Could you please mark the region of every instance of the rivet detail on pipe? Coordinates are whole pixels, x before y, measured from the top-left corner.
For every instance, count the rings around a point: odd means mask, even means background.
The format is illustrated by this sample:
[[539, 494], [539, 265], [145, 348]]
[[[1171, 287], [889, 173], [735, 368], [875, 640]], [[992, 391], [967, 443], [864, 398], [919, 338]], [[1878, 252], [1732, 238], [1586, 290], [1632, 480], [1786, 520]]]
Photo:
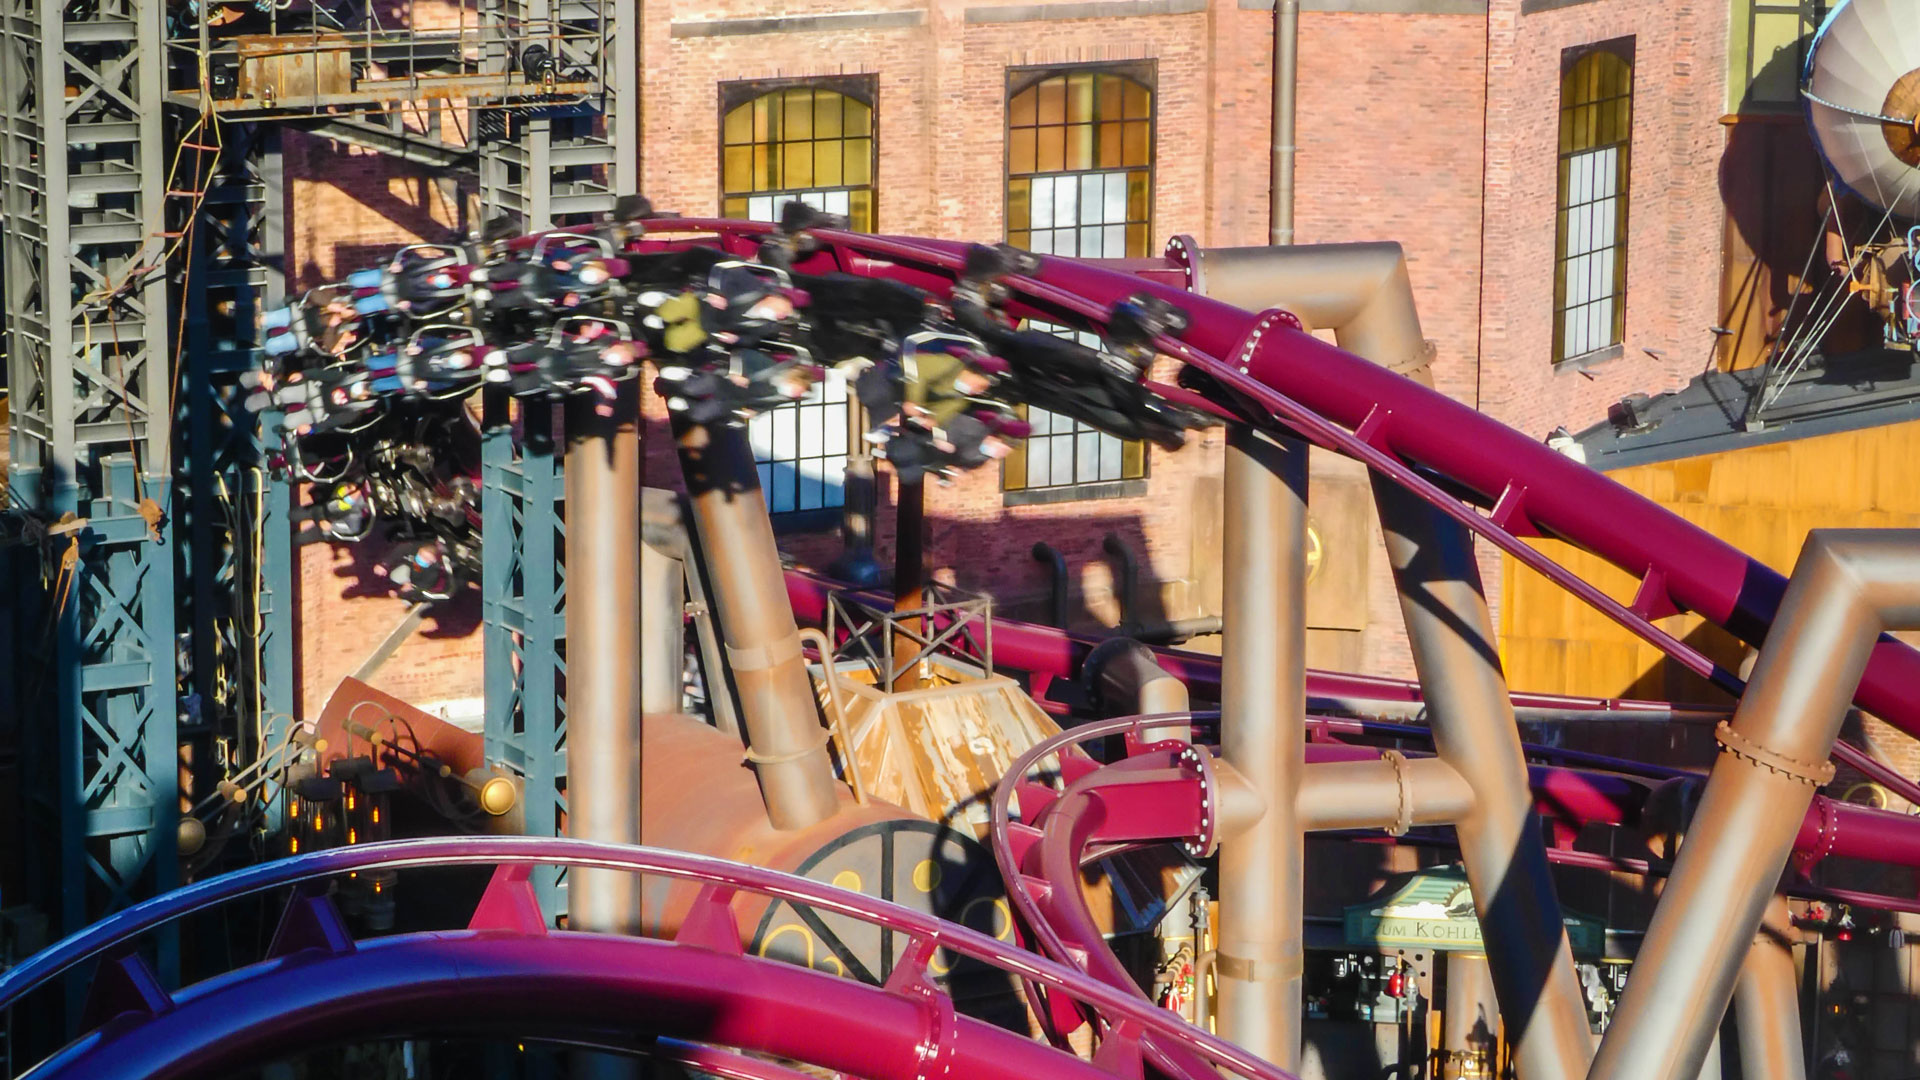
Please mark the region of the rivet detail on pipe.
[[1248, 373], [1252, 358], [1265, 332], [1276, 324], [1283, 324], [1296, 331], [1302, 330], [1304, 324], [1291, 312], [1278, 308], [1270, 308], [1262, 313], [1258, 321], [1241, 343], [1234, 358], [1242, 375]]
[[1715, 737], [1725, 751], [1735, 757], [1743, 759], [1817, 788], [1830, 782], [1835, 774], [1835, 767], [1831, 761], [1805, 762], [1774, 752], [1740, 735], [1725, 720], [1716, 725]]
[[803, 655], [803, 648], [799, 637], [796, 633], [761, 646], [739, 647], [726, 644], [725, 649], [731, 667], [737, 671], [755, 671], [769, 669]]
[[1397, 821], [1387, 829], [1388, 834], [1395, 837], [1403, 836], [1409, 831], [1413, 823], [1414, 807], [1410, 776], [1408, 772], [1406, 758], [1397, 750], [1385, 749], [1380, 756], [1393, 768], [1395, 774], [1398, 800]]

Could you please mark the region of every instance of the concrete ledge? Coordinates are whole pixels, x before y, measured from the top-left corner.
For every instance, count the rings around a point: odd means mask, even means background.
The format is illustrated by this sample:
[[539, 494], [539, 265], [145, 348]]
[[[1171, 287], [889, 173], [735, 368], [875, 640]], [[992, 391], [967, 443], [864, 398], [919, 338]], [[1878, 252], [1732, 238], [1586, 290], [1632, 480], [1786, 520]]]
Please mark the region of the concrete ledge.
[[1149, 494], [1149, 482], [1143, 478], [1131, 480], [1095, 482], [1054, 487], [1033, 488], [1003, 492], [1003, 506], [1042, 505], [1091, 500], [1139, 497]]
[[1089, 2], [1042, 4], [1019, 4], [971, 7], [964, 10], [964, 21], [968, 24], [988, 24], [1161, 15], [1180, 15], [1204, 12], [1208, 7], [1208, 0], [1093, 0]]
[[670, 36], [677, 38], [736, 36], [798, 32], [844, 31], [917, 27], [927, 23], [927, 10], [923, 8], [891, 11], [832, 13], [809, 15], [678, 21], [670, 23]]
[[[1301, 0], [1300, 9], [1305, 12], [1355, 13], [1362, 14], [1421, 14], [1486, 15], [1489, 9], [1488, 0]], [[1275, 0], [1238, 0], [1238, 7], [1243, 10], [1273, 11], [1275, 7]]]
[[1522, 0], [1521, 11], [1523, 15], [1532, 14], [1594, 2], [1594, 0]]

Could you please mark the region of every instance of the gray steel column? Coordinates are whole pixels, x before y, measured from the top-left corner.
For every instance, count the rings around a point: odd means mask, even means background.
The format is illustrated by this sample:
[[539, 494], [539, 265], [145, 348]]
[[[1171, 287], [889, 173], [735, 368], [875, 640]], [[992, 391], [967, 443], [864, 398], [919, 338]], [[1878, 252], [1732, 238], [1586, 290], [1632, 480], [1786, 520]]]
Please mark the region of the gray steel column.
[[1221, 754], [1265, 801], [1267, 813], [1258, 823], [1223, 842], [1219, 857], [1221, 910], [1218, 942], [1219, 1030], [1222, 1035], [1290, 1071], [1297, 1071], [1301, 1051], [1304, 836], [1294, 810], [1304, 762], [1304, 647], [1307, 456], [1305, 444], [1291, 439], [1280, 441], [1238, 426], [1230, 430], [1225, 469], [1225, 581]]
[[827, 733], [818, 718], [813, 689], [783, 579], [778, 550], [744, 428], [683, 426], [676, 434], [698, 542], [704, 550], [729, 668], [734, 679], [753, 760], [771, 823], [783, 831], [805, 828], [832, 816], [838, 808], [838, 786], [827, 751]]
[[1578, 1076], [1591, 1053], [1591, 1035], [1529, 786], [1529, 777], [1468, 532], [1454, 521], [1393, 483], [1375, 478], [1375, 498], [1438, 755], [1474, 785], [1474, 809], [1455, 824], [1518, 1074], [1524, 1080]]
[[[591, 398], [575, 397], [567, 413], [565, 476], [567, 512], [568, 622], [568, 833], [574, 837], [626, 844], [640, 843], [641, 597], [641, 488], [638, 392], [632, 385], [623, 387], [612, 417], [599, 415]], [[629, 873], [575, 868], [569, 878], [569, 927], [635, 934], [639, 928], [639, 878]]]
[[1593, 1079], [1671, 1080], [1696, 1074], [1727, 1007], [1815, 789], [1833, 776], [1828, 757], [1876, 639], [1884, 631], [1920, 628], [1920, 533], [1890, 530], [1816, 530], [1808, 536], [1746, 691], [1731, 721], [1717, 729], [1722, 746], [1650, 926], [1616, 1016], [1589, 1074]]

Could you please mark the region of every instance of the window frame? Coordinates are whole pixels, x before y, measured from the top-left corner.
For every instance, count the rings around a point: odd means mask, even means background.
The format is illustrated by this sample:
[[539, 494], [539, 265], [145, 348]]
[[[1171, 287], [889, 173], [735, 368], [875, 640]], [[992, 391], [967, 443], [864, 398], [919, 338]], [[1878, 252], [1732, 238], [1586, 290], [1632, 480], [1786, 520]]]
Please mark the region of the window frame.
[[[1628, 303], [1633, 154], [1637, 77], [1636, 36], [1630, 35], [1563, 49], [1559, 69], [1559, 90], [1555, 115], [1556, 165], [1554, 267], [1550, 357], [1554, 370], [1577, 370], [1623, 354]], [[1619, 187], [1612, 197], [1617, 200], [1614, 252], [1614, 298], [1617, 305], [1607, 343], [1576, 354], [1565, 353], [1569, 290], [1564, 267], [1575, 257], [1567, 254], [1570, 238], [1567, 221], [1573, 207], [1561, 193], [1570, 184], [1569, 163], [1576, 155], [1604, 150], [1617, 146], [1622, 158]], [[1584, 59], [1605, 52], [1624, 62], [1627, 68], [1627, 128], [1624, 138], [1571, 150], [1563, 149], [1558, 142], [1570, 111], [1617, 101], [1618, 97], [1569, 104], [1565, 80]]]
[[769, 94], [798, 89], [832, 91], [859, 102], [869, 108], [869, 182], [863, 185], [830, 185], [839, 189], [867, 189], [871, 199], [871, 230], [876, 233], [881, 230], [881, 208], [879, 176], [881, 133], [878, 74], [866, 74], [809, 76], [723, 81], [717, 87], [719, 105], [716, 116], [716, 183], [719, 215], [724, 216], [727, 199], [786, 193], [802, 190], [818, 190], [817, 186], [804, 189], [786, 188], [768, 192], [729, 192], [726, 181], [726, 119], [729, 112]]

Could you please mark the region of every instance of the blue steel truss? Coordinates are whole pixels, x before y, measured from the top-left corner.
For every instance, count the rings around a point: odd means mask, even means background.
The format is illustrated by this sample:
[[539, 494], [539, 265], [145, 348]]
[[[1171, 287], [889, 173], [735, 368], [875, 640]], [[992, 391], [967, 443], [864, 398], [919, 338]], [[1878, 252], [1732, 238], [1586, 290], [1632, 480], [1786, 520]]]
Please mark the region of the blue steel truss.
[[[522, 439], [504, 422], [509, 405], [502, 394], [489, 389], [483, 408], [489, 425], [482, 446], [482, 518], [486, 757], [511, 769], [524, 780], [524, 831], [530, 835], [559, 835], [566, 773], [565, 653], [564, 480], [552, 443], [553, 409], [533, 406], [522, 411]], [[564, 911], [564, 884], [555, 868], [540, 868], [534, 879], [546, 911]]]

